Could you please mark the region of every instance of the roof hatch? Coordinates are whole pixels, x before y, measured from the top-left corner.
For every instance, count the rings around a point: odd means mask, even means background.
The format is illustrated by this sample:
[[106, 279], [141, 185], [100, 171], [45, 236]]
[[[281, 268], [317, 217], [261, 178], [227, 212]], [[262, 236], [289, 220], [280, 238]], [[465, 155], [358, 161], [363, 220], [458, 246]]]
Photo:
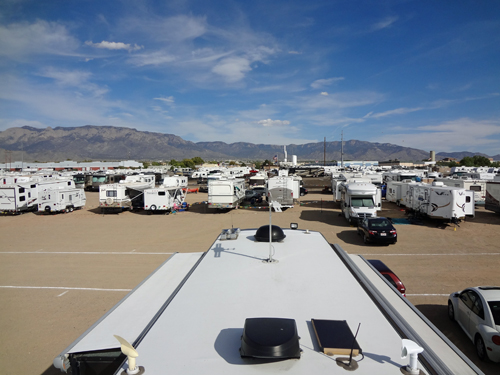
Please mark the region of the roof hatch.
[[283, 359], [300, 358], [301, 353], [296, 323], [294, 319], [280, 318], [246, 318], [241, 343], [240, 353], [241, 357], [272, 359]]

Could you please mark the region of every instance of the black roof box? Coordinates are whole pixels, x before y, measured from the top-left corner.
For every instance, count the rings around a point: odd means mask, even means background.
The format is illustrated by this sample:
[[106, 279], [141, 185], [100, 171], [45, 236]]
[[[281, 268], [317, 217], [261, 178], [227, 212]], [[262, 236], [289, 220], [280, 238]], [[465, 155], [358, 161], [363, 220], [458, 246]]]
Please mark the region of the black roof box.
[[[255, 238], [258, 242], [269, 242], [269, 225], [265, 225], [263, 226], [262, 226], [256, 231]], [[278, 242], [283, 240], [286, 236], [283, 231], [279, 226], [273, 225], [272, 224], [271, 233], [272, 237], [272, 241], [270, 242]]]

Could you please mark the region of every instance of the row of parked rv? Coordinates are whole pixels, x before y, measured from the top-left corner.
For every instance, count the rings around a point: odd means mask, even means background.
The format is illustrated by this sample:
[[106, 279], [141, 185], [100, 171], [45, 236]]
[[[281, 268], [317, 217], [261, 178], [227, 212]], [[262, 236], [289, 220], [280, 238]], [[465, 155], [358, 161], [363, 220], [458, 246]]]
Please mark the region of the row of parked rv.
[[382, 196], [388, 201], [405, 207], [416, 214], [434, 218], [458, 222], [466, 217], [475, 215], [475, 205], [485, 205], [486, 209], [500, 212], [500, 175], [489, 172], [481, 172], [470, 170], [458, 169], [452, 171], [452, 175], [444, 178], [441, 174], [419, 170], [397, 170], [385, 172], [364, 171], [363, 173], [332, 173], [332, 189], [334, 200], [340, 202], [342, 213], [350, 223], [358, 222], [360, 219], [377, 216], [377, 212], [381, 210]]
[[85, 206], [86, 198], [84, 190], [76, 187], [72, 177], [35, 175], [29, 176], [5, 175], [0, 177], [0, 213], [18, 214], [29, 211], [42, 211], [47, 213], [64, 212], [70, 212]]

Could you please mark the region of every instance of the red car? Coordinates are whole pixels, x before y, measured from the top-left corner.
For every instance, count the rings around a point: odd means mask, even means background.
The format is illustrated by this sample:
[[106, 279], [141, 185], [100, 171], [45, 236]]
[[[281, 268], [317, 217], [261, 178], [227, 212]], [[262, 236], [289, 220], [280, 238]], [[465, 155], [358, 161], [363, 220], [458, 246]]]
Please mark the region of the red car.
[[380, 260], [366, 260], [383, 276], [406, 298], [406, 288], [402, 282], [395, 273]]

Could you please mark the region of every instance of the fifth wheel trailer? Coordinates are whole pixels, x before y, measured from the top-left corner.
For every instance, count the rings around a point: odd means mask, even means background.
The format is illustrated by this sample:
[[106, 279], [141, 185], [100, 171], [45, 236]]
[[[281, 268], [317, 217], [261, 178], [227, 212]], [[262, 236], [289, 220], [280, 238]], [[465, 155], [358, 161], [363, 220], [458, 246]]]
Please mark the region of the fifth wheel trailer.
[[496, 212], [496, 213], [500, 213], [500, 176], [495, 176], [494, 180], [487, 183], [486, 188], [485, 209]]

